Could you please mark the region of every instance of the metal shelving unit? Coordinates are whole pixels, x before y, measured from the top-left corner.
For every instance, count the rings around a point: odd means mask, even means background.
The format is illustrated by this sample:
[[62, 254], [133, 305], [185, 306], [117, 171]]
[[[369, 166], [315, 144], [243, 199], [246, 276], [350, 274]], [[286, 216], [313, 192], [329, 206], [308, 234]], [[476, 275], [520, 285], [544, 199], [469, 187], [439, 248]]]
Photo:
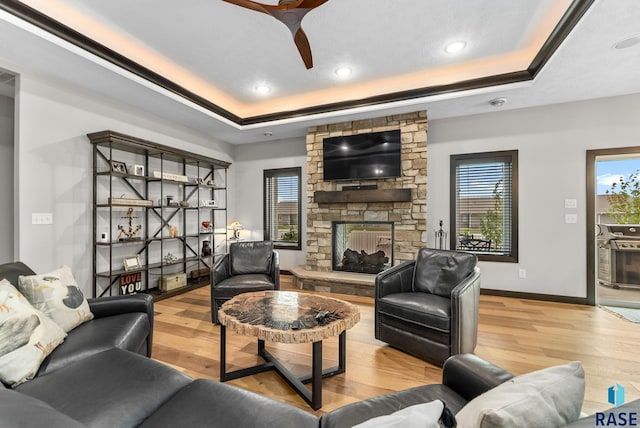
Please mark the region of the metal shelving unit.
[[[171, 296], [210, 283], [208, 272], [218, 258], [227, 252], [227, 171], [230, 163], [111, 131], [102, 131], [88, 134], [93, 150], [93, 291], [95, 297], [140, 292], [152, 293], [158, 298]], [[172, 278], [186, 274], [187, 286], [163, 292], [159, 286], [161, 278]], [[204, 241], [209, 241], [210, 255], [203, 251]], [[125, 270], [125, 260], [137, 261]], [[171, 203], [166, 199], [172, 197]]]

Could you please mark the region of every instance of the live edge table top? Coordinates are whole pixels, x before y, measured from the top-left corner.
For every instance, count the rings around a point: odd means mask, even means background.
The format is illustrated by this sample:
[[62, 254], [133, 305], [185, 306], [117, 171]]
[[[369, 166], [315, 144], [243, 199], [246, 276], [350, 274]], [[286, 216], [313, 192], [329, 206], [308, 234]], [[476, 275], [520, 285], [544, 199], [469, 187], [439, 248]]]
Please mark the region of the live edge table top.
[[[277, 291], [261, 291], [241, 294], [224, 303], [219, 312], [219, 322], [229, 330], [241, 335], [257, 338], [268, 342], [287, 343], [304, 343], [317, 342], [330, 337], [337, 336], [354, 326], [360, 319], [359, 309], [355, 305], [338, 299], [311, 294], [304, 293]], [[326, 314], [323, 320], [317, 321], [316, 316], [320, 313]], [[298, 324], [297, 329], [293, 329], [295, 320]]]

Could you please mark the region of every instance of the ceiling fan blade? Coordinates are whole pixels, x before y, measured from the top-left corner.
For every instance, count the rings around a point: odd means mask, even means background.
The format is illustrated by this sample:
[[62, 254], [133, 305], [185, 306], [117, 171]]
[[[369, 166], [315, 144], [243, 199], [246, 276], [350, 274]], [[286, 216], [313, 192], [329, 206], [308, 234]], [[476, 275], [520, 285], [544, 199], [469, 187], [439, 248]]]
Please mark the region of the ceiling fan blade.
[[307, 8], [312, 9], [317, 7], [327, 2], [329, 0], [304, 0], [296, 7], [301, 8]]
[[271, 14], [267, 7], [264, 5], [254, 2], [250, 0], [222, 0], [232, 4], [263, 13], [267, 14]]
[[307, 37], [301, 27], [294, 35], [294, 40], [297, 47], [304, 63], [307, 69], [313, 68], [313, 62], [311, 50]]

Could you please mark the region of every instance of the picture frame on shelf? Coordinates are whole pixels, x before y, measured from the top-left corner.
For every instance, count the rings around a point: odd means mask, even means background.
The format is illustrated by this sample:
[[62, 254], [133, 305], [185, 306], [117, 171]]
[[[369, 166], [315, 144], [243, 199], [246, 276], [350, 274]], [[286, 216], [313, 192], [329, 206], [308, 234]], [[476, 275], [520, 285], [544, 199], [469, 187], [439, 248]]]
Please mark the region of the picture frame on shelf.
[[139, 254], [134, 256], [127, 256], [125, 257], [123, 262], [125, 271], [130, 271], [134, 270], [139, 269], [142, 267], [142, 262]]
[[145, 174], [145, 169], [144, 165], [139, 165], [135, 164], [130, 167], [130, 174], [137, 176], [144, 176]]
[[204, 208], [216, 208], [217, 206], [216, 202], [212, 199], [210, 200], [206, 200], [202, 199], [201, 202], [200, 206]]
[[110, 160], [111, 171], [126, 174], [127, 172], [127, 167], [126, 163], [118, 161], [112, 160]]

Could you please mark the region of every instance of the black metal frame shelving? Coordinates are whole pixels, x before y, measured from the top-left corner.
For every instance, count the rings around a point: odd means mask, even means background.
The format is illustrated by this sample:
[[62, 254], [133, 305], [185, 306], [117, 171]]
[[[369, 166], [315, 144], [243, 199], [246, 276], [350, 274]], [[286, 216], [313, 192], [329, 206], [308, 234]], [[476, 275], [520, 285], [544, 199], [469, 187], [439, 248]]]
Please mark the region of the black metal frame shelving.
[[[156, 298], [168, 297], [209, 283], [208, 271], [219, 257], [227, 253], [227, 170], [231, 163], [108, 130], [87, 134], [93, 147], [93, 292], [95, 297], [142, 292], [152, 293]], [[170, 291], [160, 291], [159, 279], [186, 273], [188, 280], [186, 286]], [[128, 218], [127, 214], [135, 220], [141, 229], [133, 238], [116, 236], [116, 232], [125, 227], [118, 224], [119, 219]], [[142, 165], [144, 174], [115, 171], [111, 161], [124, 162], [127, 166]], [[140, 266], [124, 270], [123, 260], [129, 257], [139, 257]], [[179, 206], [170, 205], [165, 198], [177, 195]], [[211, 255], [203, 254], [203, 241], [209, 241]], [[173, 252], [179, 253], [174, 260], [169, 260], [168, 255]], [[172, 225], [178, 233], [172, 234], [168, 229]], [[205, 228], [203, 222], [209, 222], [210, 228]], [[98, 238], [103, 232], [107, 239]], [[207, 201], [215, 201], [212, 207]]]

